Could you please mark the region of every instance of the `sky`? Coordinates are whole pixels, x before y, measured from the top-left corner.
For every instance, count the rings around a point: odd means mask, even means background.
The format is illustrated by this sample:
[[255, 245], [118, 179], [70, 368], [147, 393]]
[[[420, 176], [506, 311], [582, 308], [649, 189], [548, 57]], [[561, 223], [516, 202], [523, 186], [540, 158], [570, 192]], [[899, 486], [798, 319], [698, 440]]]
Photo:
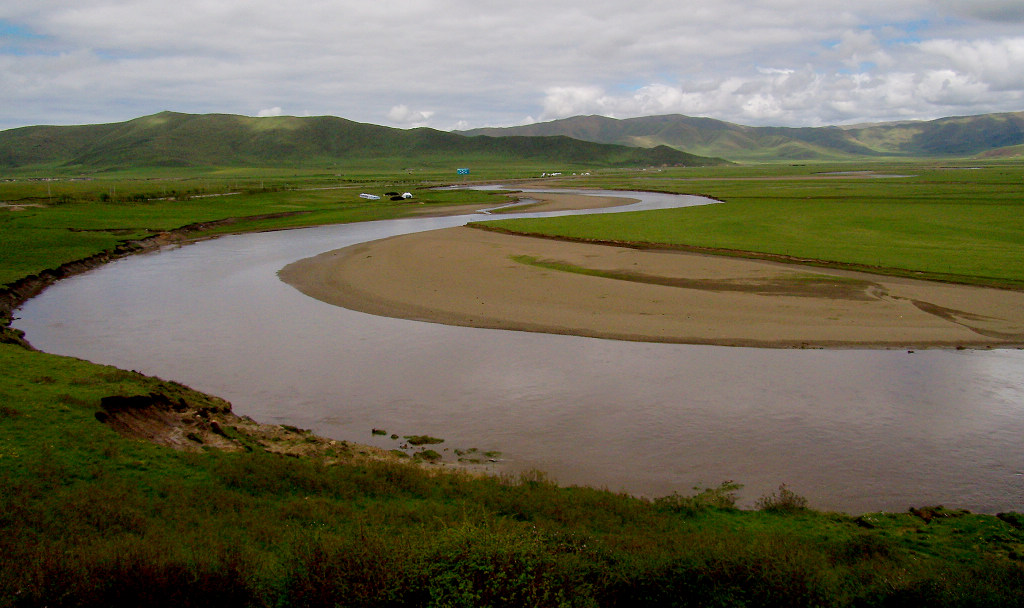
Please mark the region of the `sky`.
[[518, 125], [592, 113], [617, 118], [670, 114], [708, 117], [751, 126], [816, 126], [906, 120], [1024, 110], [1024, 0], [525, 0], [301, 0], [0, 0], [0, 129], [42, 124], [84, 124], [117, 122], [163, 111], [249, 115], [338, 116], [356, 121], [403, 128], [426, 126], [445, 130]]

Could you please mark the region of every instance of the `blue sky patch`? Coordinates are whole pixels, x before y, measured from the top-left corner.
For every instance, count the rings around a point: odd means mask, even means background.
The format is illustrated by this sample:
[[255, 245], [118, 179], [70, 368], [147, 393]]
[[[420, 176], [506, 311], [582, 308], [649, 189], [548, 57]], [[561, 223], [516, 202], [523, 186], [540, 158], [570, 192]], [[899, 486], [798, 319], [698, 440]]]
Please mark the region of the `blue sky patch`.
[[36, 33], [24, 25], [0, 18], [0, 54], [23, 56], [29, 55], [42, 54], [40, 50], [35, 48], [35, 43], [45, 40], [49, 37]]
[[5, 39], [5, 43], [9, 42], [11, 38], [23, 40], [38, 40], [46, 37], [32, 31], [23, 25], [6, 20], [0, 18], [0, 35]]
[[903, 36], [896, 36], [884, 39], [882, 43], [888, 46], [914, 44], [922, 42], [924, 38], [923, 34], [925, 30], [929, 29], [932, 25], [930, 20], [918, 20], [897, 24], [893, 24], [892, 28], [903, 32]]

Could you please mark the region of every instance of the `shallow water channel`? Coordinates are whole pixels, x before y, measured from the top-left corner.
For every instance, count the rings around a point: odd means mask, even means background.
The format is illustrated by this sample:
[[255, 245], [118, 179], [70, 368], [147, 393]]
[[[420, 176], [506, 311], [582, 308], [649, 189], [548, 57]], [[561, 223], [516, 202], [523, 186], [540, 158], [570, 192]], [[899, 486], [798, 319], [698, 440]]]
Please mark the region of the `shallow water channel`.
[[[394, 448], [400, 442], [370, 434], [373, 427], [401, 435], [428, 434], [447, 440], [434, 448], [500, 450], [495, 472], [540, 468], [563, 484], [585, 484], [655, 497], [731, 480], [741, 483], [746, 506], [782, 483], [808, 498], [813, 507], [858, 513], [936, 504], [985, 512], [1024, 510], [1024, 351], [781, 350], [641, 343], [449, 326], [373, 316], [332, 306], [306, 296], [277, 279], [277, 271], [291, 262], [329, 250], [402, 233], [459, 225], [485, 216], [476, 215], [410, 219], [232, 236], [124, 259], [53, 286], [18, 310], [15, 324], [37, 348], [172, 379], [232, 401], [235, 411], [262, 421], [297, 425], [327, 436]], [[710, 202], [696, 197], [625, 193], [644, 202], [612, 211]]]

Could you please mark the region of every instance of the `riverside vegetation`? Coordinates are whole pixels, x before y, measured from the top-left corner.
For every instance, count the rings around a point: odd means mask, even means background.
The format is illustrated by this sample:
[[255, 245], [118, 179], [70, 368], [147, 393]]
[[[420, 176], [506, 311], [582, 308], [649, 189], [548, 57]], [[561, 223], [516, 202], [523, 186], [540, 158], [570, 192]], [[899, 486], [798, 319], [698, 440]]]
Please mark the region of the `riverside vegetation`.
[[[7, 329], [0, 355], [0, 606], [200, 605], [491, 606], [1008, 606], [1024, 598], [1024, 516], [1014, 512], [991, 515], [921, 504], [903, 513], [848, 514], [816, 512], [788, 485], [758, 500], [753, 510], [736, 509], [739, 484], [729, 482], [649, 500], [586, 487], [562, 487], [538, 472], [517, 476], [474, 476], [375, 455], [369, 448], [292, 433], [287, 450], [227, 415], [228, 404], [169, 381], [28, 349]], [[630, 217], [606, 216], [610, 229], [579, 217], [580, 238], [640, 240], [781, 254], [1017, 286], [1024, 277], [1018, 260], [1022, 237], [1019, 189], [1024, 166], [990, 162], [975, 170], [909, 162], [869, 168], [916, 177], [876, 180], [853, 176], [810, 180], [851, 166], [765, 166], [655, 172], [599, 171], [570, 185], [710, 193], [728, 204]], [[0, 267], [9, 305], [26, 294], [11, 288], [62, 264], [132, 248], [145, 237], [194, 239], [227, 232], [395, 217], [433, 205], [493, 202], [492, 195], [426, 190], [445, 176], [339, 178], [333, 175], [237, 171], [152, 180], [138, 173], [96, 177], [89, 181], [11, 181], [0, 184]], [[118, 432], [110, 422], [109, 397], [154, 397], [194, 419], [181, 451]], [[358, 192], [413, 189], [414, 203], [360, 200]], [[647, 226], [640, 236], [625, 230]]]

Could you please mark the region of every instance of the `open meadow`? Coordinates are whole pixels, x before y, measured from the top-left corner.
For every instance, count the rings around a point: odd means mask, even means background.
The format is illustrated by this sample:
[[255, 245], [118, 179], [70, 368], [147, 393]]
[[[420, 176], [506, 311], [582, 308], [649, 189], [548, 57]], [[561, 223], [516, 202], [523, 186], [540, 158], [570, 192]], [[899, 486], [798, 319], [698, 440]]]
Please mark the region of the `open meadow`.
[[[586, 487], [559, 487], [541, 472], [499, 477], [475, 476], [353, 443], [357, 438], [326, 440], [296, 428], [272, 428], [232, 415], [226, 402], [167, 380], [31, 350], [7, 324], [19, 301], [53, 278], [83, 269], [66, 265], [219, 234], [395, 218], [460, 206], [501, 203], [507, 195], [432, 189], [462, 179], [439, 169], [397, 173], [369, 167], [354, 175], [272, 170], [136, 173], [43, 179], [14, 176], [0, 184], [0, 283], [5, 286], [0, 367], [0, 606], [106, 606], [121, 602], [160, 606], [420, 605], [425, 606], [1008, 606], [1024, 597], [1024, 514], [975, 514], [934, 505], [917, 505], [901, 513], [840, 514], [816, 511], [794, 489], [783, 486], [746, 511], [735, 508], [738, 484], [728, 481], [649, 500]], [[858, 270], [1018, 289], [1024, 288], [1024, 162], [903, 161], [650, 170], [569, 171], [544, 185], [664, 191], [712, 196], [725, 204], [667, 211], [491, 222], [505, 230], [577, 239], [677, 247], [742, 256], [779, 256]], [[474, 168], [474, 181], [534, 178], [549, 166]], [[178, 433], [158, 444], [151, 426], [137, 426], [139, 412]], [[411, 201], [391, 201], [388, 192], [412, 192]]]
[[610, 177], [588, 180], [586, 184], [605, 188], [642, 189], [704, 195], [721, 200], [728, 204], [644, 213], [487, 222], [510, 231], [586, 240], [682, 247], [740, 256], [769, 255], [888, 274], [1011, 287], [1024, 287], [1024, 217], [1022, 213], [1024, 168], [1020, 163], [893, 163], [893, 164], [774, 166], [704, 170], [667, 170], [623, 181]]

